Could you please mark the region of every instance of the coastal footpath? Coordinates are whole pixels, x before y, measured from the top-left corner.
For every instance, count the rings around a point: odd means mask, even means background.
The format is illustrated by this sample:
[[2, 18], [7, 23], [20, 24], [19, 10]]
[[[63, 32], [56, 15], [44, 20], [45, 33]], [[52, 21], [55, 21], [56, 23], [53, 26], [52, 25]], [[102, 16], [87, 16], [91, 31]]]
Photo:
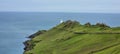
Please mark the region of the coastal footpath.
[[64, 22], [63, 22], [56, 26], [48, 30], [41, 30], [33, 34], [28, 37], [30, 39], [26, 41], [25, 40], [24, 45], [25, 45], [24, 52], [23, 54], [120, 54], [120, 27], [112, 27], [105, 25], [107, 24], [99, 23], [94, 24], [96, 25], [91, 25], [89, 22], [83, 25], [76, 21], [69, 20]]

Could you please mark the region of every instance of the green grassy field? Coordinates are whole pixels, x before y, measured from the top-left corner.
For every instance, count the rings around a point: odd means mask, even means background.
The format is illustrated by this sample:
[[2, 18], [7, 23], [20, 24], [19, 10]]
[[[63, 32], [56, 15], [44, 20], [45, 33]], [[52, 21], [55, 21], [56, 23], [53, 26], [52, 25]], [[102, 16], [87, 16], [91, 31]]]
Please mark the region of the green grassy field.
[[[112, 28], [104, 24], [97, 23], [96, 25], [92, 25], [89, 23], [87, 23], [84, 25], [79, 24], [77, 21], [72, 21], [68, 20], [68, 21], [62, 23], [41, 34], [37, 35], [33, 38], [30, 38], [32, 39], [26, 42], [27, 43], [26, 48], [24, 54], [120, 54], [120, 27]], [[76, 33], [77, 32], [79, 33]]]

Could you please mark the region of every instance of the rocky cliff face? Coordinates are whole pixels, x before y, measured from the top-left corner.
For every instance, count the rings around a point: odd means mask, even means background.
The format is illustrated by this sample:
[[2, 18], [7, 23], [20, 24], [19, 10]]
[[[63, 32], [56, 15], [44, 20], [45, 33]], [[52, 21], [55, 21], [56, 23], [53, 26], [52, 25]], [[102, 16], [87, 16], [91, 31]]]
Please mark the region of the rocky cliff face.
[[24, 50], [24, 52], [28, 51], [32, 49], [33, 49], [34, 45], [35, 46], [34, 42], [32, 42], [32, 39], [39, 35], [43, 34], [48, 31], [45, 30], [41, 30], [33, 34], [28, 37], [30, 40], [28, 40], [22, 43], [25, 45]]

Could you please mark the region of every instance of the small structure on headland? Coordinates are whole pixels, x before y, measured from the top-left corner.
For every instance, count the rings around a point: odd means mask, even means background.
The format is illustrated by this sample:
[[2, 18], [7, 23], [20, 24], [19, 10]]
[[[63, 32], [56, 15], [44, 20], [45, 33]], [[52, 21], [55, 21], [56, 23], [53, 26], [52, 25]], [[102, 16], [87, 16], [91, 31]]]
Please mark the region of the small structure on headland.
[[61, 23], [65, 22], [61, 19], [60, 22]]

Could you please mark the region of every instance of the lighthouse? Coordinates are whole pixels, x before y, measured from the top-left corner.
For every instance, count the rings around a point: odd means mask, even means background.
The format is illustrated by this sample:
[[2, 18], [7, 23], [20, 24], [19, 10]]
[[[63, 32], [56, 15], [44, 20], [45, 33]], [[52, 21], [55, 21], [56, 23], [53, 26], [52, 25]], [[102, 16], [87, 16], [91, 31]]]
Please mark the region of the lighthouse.
[[63, 20], [60, 20], [60, 23], [63, 23]]

